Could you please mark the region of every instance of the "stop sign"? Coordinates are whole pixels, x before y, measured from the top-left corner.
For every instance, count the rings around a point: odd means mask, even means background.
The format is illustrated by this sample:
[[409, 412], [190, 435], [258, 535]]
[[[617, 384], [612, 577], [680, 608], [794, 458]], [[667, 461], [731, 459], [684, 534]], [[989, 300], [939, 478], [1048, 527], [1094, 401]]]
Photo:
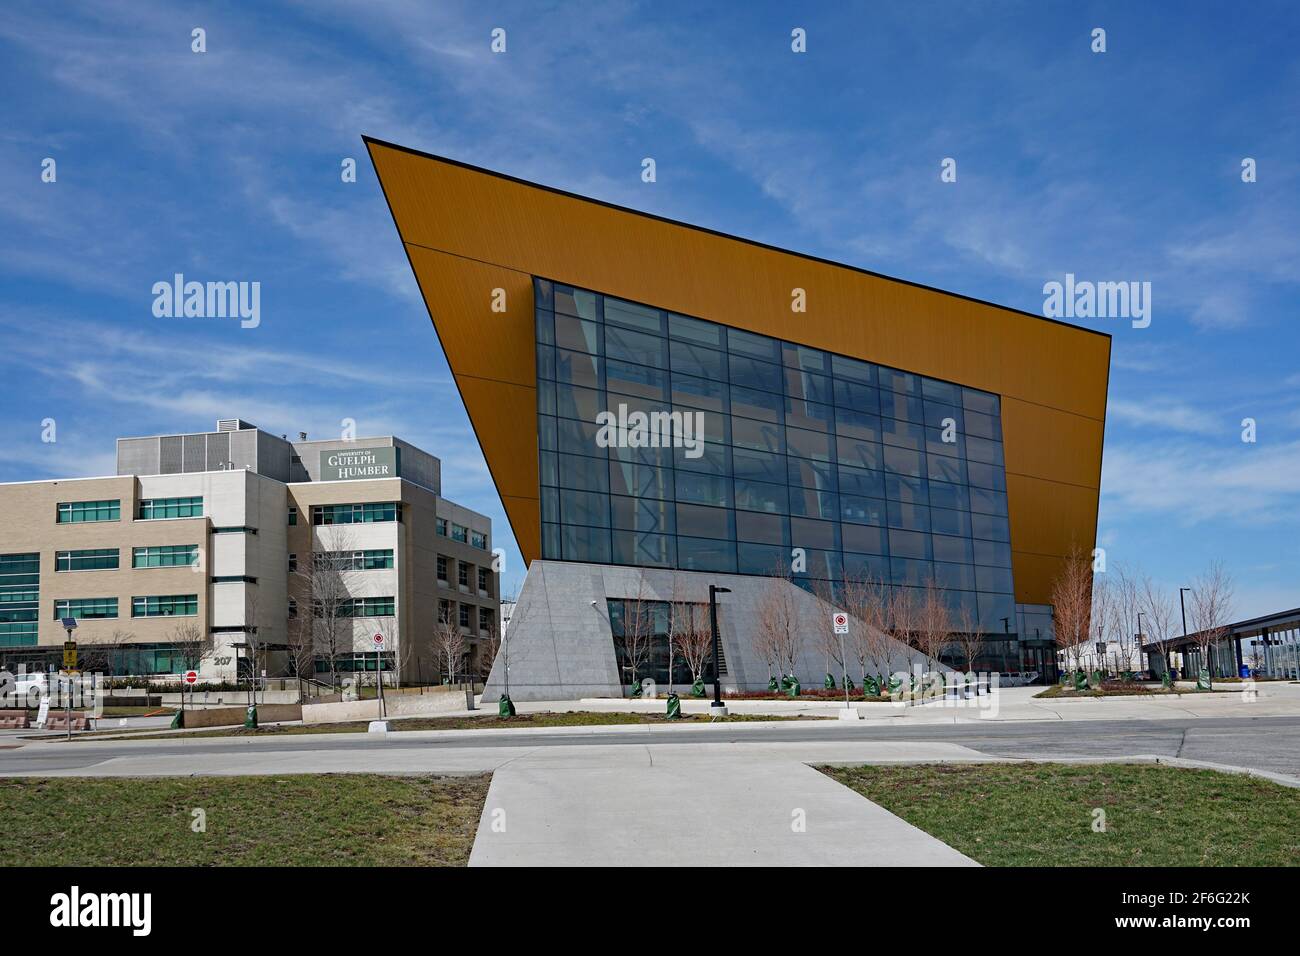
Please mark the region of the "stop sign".
[[197, 682], [198, 676], [198, 671], [190, 670], [184, 673], [184, 683], [192, 685]]

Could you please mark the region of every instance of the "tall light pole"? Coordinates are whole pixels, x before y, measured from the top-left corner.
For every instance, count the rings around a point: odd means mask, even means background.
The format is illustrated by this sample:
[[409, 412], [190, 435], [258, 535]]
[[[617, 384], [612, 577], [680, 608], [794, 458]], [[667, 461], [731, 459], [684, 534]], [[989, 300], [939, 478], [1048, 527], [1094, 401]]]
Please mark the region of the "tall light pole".
[[714, 701], [712, 707], [720, 711], [723, 707], [720, 693], [719, 636], [716, 595], [722, 593], [731, 593], [731, 589], [710, 584], [709, 589], [710, 619], [711, 628], [712, 652], [714, 671]]
[[[1179, 591], [1182, 620], [1182, 628], [1184, 643], [1184, 654], [1186, 654], [1187, 644], [1187, 630], [1184, 593], [1193, 590], [1189, 587], [1180, 587]], [[1208, 669], [1208, 659], [1204, 664]], [[1168, 667], [1168, 660], [1166, 664]]]

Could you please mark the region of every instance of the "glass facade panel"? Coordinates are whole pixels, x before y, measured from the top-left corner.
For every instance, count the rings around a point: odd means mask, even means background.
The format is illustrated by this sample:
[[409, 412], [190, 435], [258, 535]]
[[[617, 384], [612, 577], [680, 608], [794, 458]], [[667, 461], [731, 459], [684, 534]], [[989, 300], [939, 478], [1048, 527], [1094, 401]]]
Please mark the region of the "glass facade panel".
[[[847, 573], [919, 588], [933, 579], [949, 591], [952, 605], [969, 607], [986, 630], [1003, 631], [1001, 617], [1015, 617], [999, 397], [959, 385], [567, 286], [536, 280], [542, 547], [546, 559], [759, 574], [790, 566], [791, 549], [801, 548], [808, 564], [796, 583], [814, 589]], [[633, 437], [637, 412], [676, 428], [666, 446]], [[610, 436], [596, 417], [604, 411], [629, 425]]]

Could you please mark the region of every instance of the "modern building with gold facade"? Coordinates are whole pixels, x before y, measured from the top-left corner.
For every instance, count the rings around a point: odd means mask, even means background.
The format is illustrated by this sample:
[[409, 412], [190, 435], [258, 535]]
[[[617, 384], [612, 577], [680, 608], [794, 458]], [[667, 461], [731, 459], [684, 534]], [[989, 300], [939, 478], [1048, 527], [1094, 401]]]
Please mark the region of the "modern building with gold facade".
[[[1049, 595], [1064, 556], [1095, 541], [1110, 348], [1109, 336], [1037, 316], [630, 210], [373, 140], [366, 141], [389, 207], [529, 571], [512, 623], [511, 695], [522, 699], [618, 692], [629, 673], [617, 639], [627, 602], [700, 603], [710, 582], [732, 588], [720, 605], [724, 686], [765, 686], [769, 671], [750, 646], [760, 592], [776, 568], [787, 568], [809, 628], [821, 628], [826, 605], [808, 592], [830, 594], [848, 576], [881, 580], [898, 589], [941, 585], [955, 617], [964, 611], [986, 637], [985, 666], [1050, 674], [1055, 667]], [[809, 642], [804, 681], [824, 670]], [[489, 698], [505, 683], [499, 665], [488, 685]]]

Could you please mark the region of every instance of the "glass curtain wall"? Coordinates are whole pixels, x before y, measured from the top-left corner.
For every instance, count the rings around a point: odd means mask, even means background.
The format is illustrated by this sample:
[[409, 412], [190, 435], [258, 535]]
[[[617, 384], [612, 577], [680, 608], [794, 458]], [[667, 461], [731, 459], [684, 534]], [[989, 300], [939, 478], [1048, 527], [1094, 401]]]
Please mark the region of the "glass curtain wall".
[[[853, 574], [918, 589], [932, 578], [946, 590], [955, 611], [965, 606], [984, 632], [1016, 629], [999, 395], [535, 278], [543, 558], [548, 559], [747, 574], [768, 574], [802, 556], [792, 579], [810, 590]], [[677, 439], [658, 443], [636, 430], [637, 414], [673, 416]], [[611, 429], [601, 412], [630, 427]]]

